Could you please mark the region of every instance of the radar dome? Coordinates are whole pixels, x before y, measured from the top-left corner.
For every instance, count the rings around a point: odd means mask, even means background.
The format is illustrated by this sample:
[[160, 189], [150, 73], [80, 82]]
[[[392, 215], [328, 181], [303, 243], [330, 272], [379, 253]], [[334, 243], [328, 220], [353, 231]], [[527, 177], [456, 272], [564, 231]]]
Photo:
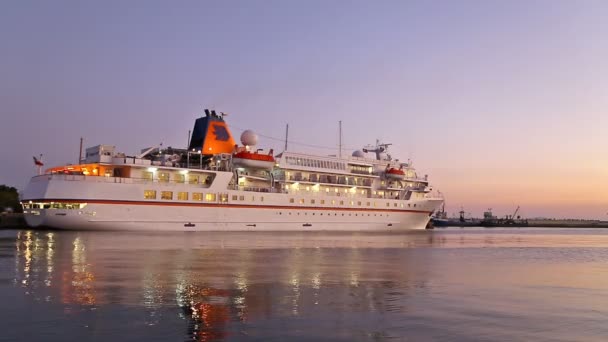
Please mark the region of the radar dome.
[[245, 130], [241, 135], [241, 143], [246, 146], [253, 146], [257, 145], [258, 141], [258, 137], [256, 133], [251, 130]]
[[360, 150], [357, 150], [352, 153], [352, 157], [363, 158], [365, 157], [365, 153], [364, 152]]

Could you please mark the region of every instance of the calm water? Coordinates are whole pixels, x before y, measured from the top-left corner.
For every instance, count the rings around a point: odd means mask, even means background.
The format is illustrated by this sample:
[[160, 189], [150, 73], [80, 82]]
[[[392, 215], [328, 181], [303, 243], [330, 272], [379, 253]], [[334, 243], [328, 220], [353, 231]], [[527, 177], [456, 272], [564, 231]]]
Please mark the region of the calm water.
[[125, 341], [312, 340], [373, 341], [606, 341], [608, 337], [608, 229], [463, 229], [455, 228], [402, 234], [320, 233], [187, 233], [159, 234], [86, 232], [0, 231], [0, 339], [32, 341], [100, 340]]

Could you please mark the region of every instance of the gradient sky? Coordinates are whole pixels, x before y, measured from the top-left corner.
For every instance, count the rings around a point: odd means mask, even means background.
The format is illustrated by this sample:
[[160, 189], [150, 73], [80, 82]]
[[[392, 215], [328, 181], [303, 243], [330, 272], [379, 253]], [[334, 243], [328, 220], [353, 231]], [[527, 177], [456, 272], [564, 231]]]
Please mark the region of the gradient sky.
[[[327, 154], [337, 154], [338, 121], [342, 119], [345, 154], [377, 139], [393, 143], [392, 155], [403, 160], [411, 158], [421, 174], [428, 174], [435, 187], [444, 193], [449, 214], [463, 208], [477, 217], [490, 206], [498, 216], [512, 212], [518, 204], [526, 217], [542, 216], [608, 219], [608, 19], [608, 1], [583, 1], [208, 1], [155, 2], [151, 1], [15, 1], [0, 1], [0, 182], [23, 189], [34, 170], [31, 156], [43, 153], [46, 166], [77, 162], [79, 138], [85, 137], [85, 145], [110, 144], [129, 154], [162, 142], [164, 146], [184, 147], [195, 118], [207, 107], [230, 113], [227, 119], [237, 139], [242, 129], [250, 128], [263, 135], [283, 139], [286, 122], [290, 124], [290, 149]], [[262, 137], [261, 146], [281, 150], [283, 142]], [[328, 146], [324, 149], [295, 144], [296, 142]]]

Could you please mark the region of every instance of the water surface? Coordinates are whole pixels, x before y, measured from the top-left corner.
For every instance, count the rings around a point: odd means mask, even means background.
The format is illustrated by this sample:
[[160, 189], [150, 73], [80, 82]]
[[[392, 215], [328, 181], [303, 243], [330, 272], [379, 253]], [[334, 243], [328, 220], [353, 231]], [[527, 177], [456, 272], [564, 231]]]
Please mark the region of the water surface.
[[608, 335], [608, 230], [531, 228], [517, 229], [452, 228], [410, 233], [163, 233], [30, 231], [0, 231], [0, 340], [48, 341], [84, 340], [91, 341], [220, 341], [282, 341], [287, 340], [394, 341], [605, 341]]

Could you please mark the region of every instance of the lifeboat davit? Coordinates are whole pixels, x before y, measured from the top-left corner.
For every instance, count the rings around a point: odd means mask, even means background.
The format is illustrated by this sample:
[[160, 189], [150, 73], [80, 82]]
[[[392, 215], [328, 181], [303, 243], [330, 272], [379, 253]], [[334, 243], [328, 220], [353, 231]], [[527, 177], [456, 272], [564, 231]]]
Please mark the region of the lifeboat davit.
[[394, 168], [389, 168], [389, 169], [385, 171], [385, 174], [386, 178], [396, 180], [403, 180], [405, 177], [405, 172], [402, 170]]
[[242, 151], [234, 154], [232, 158], [234, 165], [240, 166], [246, 168], [254, 168], [258, 169], [271, 170], [275, 163], [275, 158], [270, 154], [264, 154], [254, 153], [247, 151]]

